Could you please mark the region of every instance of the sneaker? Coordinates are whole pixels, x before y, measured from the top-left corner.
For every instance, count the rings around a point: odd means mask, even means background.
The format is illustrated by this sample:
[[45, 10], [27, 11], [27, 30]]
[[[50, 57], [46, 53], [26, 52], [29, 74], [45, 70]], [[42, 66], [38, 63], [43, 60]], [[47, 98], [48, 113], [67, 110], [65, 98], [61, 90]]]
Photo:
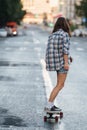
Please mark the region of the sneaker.
[[57, 108], [55, 105], [50, 109], [55, 109], [55, 111], [62, 111], [62, 108], [61, 110], [58, 106]]
[[61, 109], [55, 106], [51, 107], [53, 108], [49, 108], [45, 107], [44, 110], [45, 111], [49, 113], [54, 113], [61, 112]]

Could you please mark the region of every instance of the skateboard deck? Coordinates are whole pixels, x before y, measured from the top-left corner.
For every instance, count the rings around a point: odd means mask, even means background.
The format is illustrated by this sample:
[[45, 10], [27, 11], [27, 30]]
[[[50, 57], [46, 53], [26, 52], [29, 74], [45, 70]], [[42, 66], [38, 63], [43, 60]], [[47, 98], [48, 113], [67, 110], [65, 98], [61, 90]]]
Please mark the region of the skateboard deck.
[[54, 112], [50, 111], [46, 111], [45, 110], [46, 114], [44, 117], [44, 122], [50, 121], [53, 120], [56, 122], [58, 122], [59, 118], [62, 119], [63, 117], [63, 112], [61, 111]]

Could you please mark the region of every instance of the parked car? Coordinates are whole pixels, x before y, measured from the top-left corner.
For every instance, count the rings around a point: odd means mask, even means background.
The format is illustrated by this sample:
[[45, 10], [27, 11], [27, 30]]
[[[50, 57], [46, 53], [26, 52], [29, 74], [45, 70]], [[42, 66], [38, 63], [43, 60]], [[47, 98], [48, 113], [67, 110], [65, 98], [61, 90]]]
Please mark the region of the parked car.
[[6, 32], [5, 28], [1, 28], [0, 31], [0, 37], [6, 37], [7, 35], [7, 30]]
[[76, 29], [72, 32], [72, 36], [81, 37], [82, 36], [83, 37], [87, 36], [87, 29], [85, 28], [83, 29]]
[[79, 36], [83, 36], [82, 31], [80, 29], [76, 29], [72, 32], [72, 36], [78, 37]]
[[7, 36], [13, 36], [12, 31], [12, 29], [11, 28], [6, 26]]
[[81, 29], [83, 36], [86, 37], [87, 35], [87, 29], [85, 28], [83, 29]]
[[17, 23], [15, 22], [8, 22], [6, 25], [7, 31], [7, 35], [10, 36], [17, 36], [18, 34], [17, 27]]

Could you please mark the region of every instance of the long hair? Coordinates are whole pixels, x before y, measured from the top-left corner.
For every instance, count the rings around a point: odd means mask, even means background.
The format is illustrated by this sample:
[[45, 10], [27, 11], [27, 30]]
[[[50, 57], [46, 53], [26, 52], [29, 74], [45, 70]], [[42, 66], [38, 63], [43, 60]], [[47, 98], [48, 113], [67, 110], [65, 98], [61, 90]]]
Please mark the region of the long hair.
[[63, 17], [59, 17], [56, 22], [53, 29], [52, 33], [53, 33], [59, 30], [60, 29], [62, 29], [69, 34], [70, 37], [71, 35], [70, 28], [68, 23], [66, 19]]

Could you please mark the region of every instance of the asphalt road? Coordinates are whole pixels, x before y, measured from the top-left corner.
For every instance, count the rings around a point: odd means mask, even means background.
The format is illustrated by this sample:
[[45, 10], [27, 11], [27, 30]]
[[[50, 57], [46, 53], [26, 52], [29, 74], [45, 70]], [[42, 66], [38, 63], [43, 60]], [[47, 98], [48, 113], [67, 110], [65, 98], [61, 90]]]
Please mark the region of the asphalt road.
[[56, 100], [56, 104], [60, 107], [61, 107], [64, 113], [64, 118], [58, 123], [44, 123], [43, 118], [44, 114], [43, 110], [46, 103], [46, 101], [49, 96], [51, 90], [56, 83], [56, 73], [54, 72], [48, 72], [45, 70], [44, 61], [46, 46], [47, 42], [47, 38], [49, 34], [45, 29], [39, 26], [29, 26], [26, 31], [26, 35], [21, 35], [17, 37], [9, 37], [4, 39], [0, 38], [0, 130], [86, 130], [87, 128], [87, 119], [86, 121], [87, 113], [87, 98], [86, 94], [87, 90], [86, 83], [87, 85], [87, 59], [86, 61], [87, 55], [87, 38], [71, 38], [71, 54], [74, 60], [70, 67], [70, 69], [66, 82], [65, 86], [61, 92], [60, 93]]

